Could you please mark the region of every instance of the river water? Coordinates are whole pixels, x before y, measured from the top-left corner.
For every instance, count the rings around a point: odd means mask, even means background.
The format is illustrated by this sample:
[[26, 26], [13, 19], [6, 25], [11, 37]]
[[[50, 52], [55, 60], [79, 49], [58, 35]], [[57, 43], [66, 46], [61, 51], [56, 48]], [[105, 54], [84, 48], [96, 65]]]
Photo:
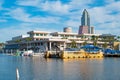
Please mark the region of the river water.
[[19, 70], [20, 78], [20, 80], [120, 80], [120, 58], [112, 58], [94, 59], [72, 59], [68, 60], [68, 59], [63, 60], [59, 59], [46, 59], [38, 57], [30, 57], [12, 56], [4, 55], [0, 54], [0, 80], [16, 80], [16, 68], [20, 69]]

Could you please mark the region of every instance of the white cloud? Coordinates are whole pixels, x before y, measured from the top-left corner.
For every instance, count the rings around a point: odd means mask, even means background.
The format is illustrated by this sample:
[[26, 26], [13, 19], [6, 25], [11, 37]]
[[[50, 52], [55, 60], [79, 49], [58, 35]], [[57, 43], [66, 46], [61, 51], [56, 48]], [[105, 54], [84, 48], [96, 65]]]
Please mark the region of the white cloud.
[[115, 2], [117, 0], [105, 0], [105, 3], [110, 4]]
[[108, 29], [103, 29], [105, 30], [98, 29], [100, 30], [95, 30], [95, 33], [100, 34], [111, 34], [116, 35], [120, 35], [118, 32], [119, 32], [119, 29], [114, 29], [111, 31]]
[[70, 20], [66, 21], [65, 25], [66, 23], [66, 26], [74, 27], [78, 27], [82, 24], [78, 21], [77, 21]]
[[89, 8], [88, 4], [94, 3], [94, 0], [86, 0], [88, 1], [84, 0], [71, 0], [70, 4], [69, 2], [70, 8], [73, 10], [77, 10], [75, 9], [80, 10], [82, 10], [86, 8]]
[[31, 18], [30, 22], [43, 23], [59, 23], [59, 18], [57, 17], [53, 17], [47, 16], [49, 17], [43, 17], [37, 16], [35, 17], [31, 17], [30, 20]]
[[48, 16], [44, 17], [38, 16], [34, 16], [30, 17], [32, 16], [26, 12], [25, 11], [25, 10], [21, 8], [17, 8], [13, 10], [9, 10], [11, 11], [7, 14], [9, 15], [14, 19], [25, 22], [38, 23], [59, 23], [59, 19], [61, 18], [57, 17]]
[[116, 11], [114, 12], [119, 11], [120, 13], [120, 1], [116, 1], [118, 2], [112, 2], [112, 3], [107, 5], [106, 7], [107, 11], [108, 9], [110, 13]]
[[1, 0], [0, 3], [0, 10], [4, 9], [3, 8], [2, 6], [3, 4], [3, 0]]
[[24, 21], [26, 22], [30, 20], [28, 19], [30, 15], [25, 12], [22, 8], [17, 8], [15, 9], [10, 11], [10, 13], [8, 13], [11, 17], [17, 20]]
[[89, 11], [92, 24], [95, 24], [93, 23], [97, 24], [100, 23], [98, 24], [102, 23], [109, 22], [113, 20], [113, 17], [106, 13], [108, 12], [106, 11], [105, 7], [95, 7], [89, 10]]
[[7, 20], [5, 19], [0, 19], [0, 22], [7, 22]]
[[1, 42], [4, 42], [8, 40], [11, 40], [12, 38], [13, 37], [23, 34], [28, 30], [26, 28], [22, 28], [18, 27], [20, 28], [16, 27], [6, 27], [8, 28], [4, 28], [0, 29], [0, 32], [4, 34], [0, 34]]
[[120, 18], [119, 14], [120, 16], [120, 4], [119, 6], [120, 2], [120, 1], [114, 2], [114, 1], [110, 3], [105, 5], [106, 6], [103, 6], [91, 8], [88, 10], [90, 14], [91, 20], [92, 25], [96, 25], [95, 26], [97, 30], [96, 29], [96, 33], [108, 33], [115, 34], [119, 34], [120, 28], [120, 24], [119, 26], [120, 22], [119, 18], [120, 20]]
[[47, 11], [60, 14], [63, 13], [68, 13], [69, 11], [69, 5], [65, 4], [63, 4], [59, 1], [55, 1], [51, 2], [49, 1], [47, 1], [41, 5], [41, 8], [45, 11]]
[[53, 32], [57, 31], [51, 28], [48, 29], [48, 28], [44, 26], [43, 28], [43, 26], [39, 26], [39, 24], [29, 23], [19, 23], [21, 24], [13, 25], [15, 26], [1, 28], [0, 31], [2, 34], [0, 34], [1, 41], [0, 39], [0, 41], [3, 42], [13, 39], [11, 38], [17, 36], [22, 35], [26, 35], [28, 31], [37, 30], [44, 31]]
[[40, 4], [41, 0], [18, 0], [16, 3], [20, 5], [27, 6], [38, 6], [36, 5]]
[[16, 4], [24, 6], [30, 6], [38, 8], [38, 10], [42, 11], [46, 11], [53, 14], [60, 15], [64, 15], [68, 14], [68, 15], [72, 13], [69, 11], [74, 10], [83, 10], [85, 8], [89, 8], [89, 6], [88, 5], [93, 3], [95, 1], [93, 0], [86, 0], [88, 1], [82, 0], [70, 0], [70, 1], [66, 3], [62, 3], [61, 0], [52, 0], [54, 1], [50, 0], [44, 0], [46, 1], [40, 0], [18, 0], [16, 3]]
[[28, 1], [24, 0], [18, 0], [16, 3], [19, 5], [26, 6], [30, 6], [35, 7], [42, 11], [45, 11], [50, 12], [56, 14], [60, 14], [58, 15], [63, 14], [65, 14], [69, 12], [69, 5], [65, 4], [62, 4], [60, 0], [55, 1], [51, 1], [47, 0], [46, 1], [38, 0], [26, 0]]

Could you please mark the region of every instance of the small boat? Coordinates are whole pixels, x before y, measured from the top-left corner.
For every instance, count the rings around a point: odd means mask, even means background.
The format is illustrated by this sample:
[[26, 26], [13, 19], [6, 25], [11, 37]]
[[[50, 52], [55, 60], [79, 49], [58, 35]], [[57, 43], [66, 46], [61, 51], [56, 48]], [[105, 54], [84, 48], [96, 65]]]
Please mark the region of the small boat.
[[29, 51], [21, 51], [20, 55], [23, 56], [30, 56], [34, 55], [34, 52], [31, 50], [27, 50]]

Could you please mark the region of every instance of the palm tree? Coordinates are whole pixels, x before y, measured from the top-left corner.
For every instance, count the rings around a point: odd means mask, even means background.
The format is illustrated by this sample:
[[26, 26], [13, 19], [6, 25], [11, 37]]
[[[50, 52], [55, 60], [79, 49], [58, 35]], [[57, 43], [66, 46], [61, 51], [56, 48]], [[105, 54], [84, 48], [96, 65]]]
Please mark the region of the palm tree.
[[3, 48], [5, 44], [6, 43], [0, 43], [0, 50], [2, 53]]
[[97, 44], [98, 38], [99, 37], [94, 35], [92, 36], [91, 37], [92, 42], [93, 40], [93, 45], [96, 46]]
[[117, 40], [120, 41], [120, 36], [117, 36]]
[[113, 48], [113, 44], [115, 40], [116, 41], [114, 37], [115, 36], [108, 36], [107, 38], [107, 42], [109, 42], [109, 46], [112, 48]]
[[19, 39], [14, 41], [17, 43], [21, 42], [21, 40]]
[[31, 37], [28, 37], [25, 39], [27, 43], [27, 51], [28, 49], [29, 41], [33, 40], [32, 39]]
[[72, 40], [71, 44], [71, 48], [77, 48], [77, 45], [75, 40]]
[[[19, 44], [21, 41], [21, 39], [18, 39], [14, 41], [19, 47], [14, 50], [17, 52], [20, 50], [20, 44]], [[12, 50], [11, 48], [11, 54], [12, 52], [13, 48]]]
[[[116, 36], [111, 36], [107, 35], [109, 36], [104, 36], [102, 37], [102, 41], [106, 43], [106, 44], [103, 45], [103, 46], [107, 44], [107, 42], [108, 42], [110, 47], [112, 48], [114, 46], [112, 45], [115, 40], [116, 42], [115, 37]], [[107, 46], [108, 46], [109, 45], [107, 45]]]
[[95, 35], [91, 36], [91, 40], [94, 41], [95, 40], [95, 36], [93, 36]]
[[106, 49], [108, 45], [107, 45], [106, 41], [103, 45], [103, 48]]
[[84, 41], [83, 44], [84, 47], [87, 43], [87, 41]]
[[5, 43], [0, 43], [0, 46], [3, 46], [4, 44]]
[[96, 46], [97, 46], [97, 41], [93, 41], [93, 45]]

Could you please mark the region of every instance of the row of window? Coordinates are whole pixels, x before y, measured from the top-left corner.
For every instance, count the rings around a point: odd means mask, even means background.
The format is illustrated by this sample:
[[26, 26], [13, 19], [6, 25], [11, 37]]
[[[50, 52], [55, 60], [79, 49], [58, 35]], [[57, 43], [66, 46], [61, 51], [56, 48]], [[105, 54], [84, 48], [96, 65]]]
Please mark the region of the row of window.
[[34, 34], [31, 34], [32, 37], [32, 35], [34, 36], [47, 36], [47, 34], [39, 33], [37, 33], [33, 35]]

